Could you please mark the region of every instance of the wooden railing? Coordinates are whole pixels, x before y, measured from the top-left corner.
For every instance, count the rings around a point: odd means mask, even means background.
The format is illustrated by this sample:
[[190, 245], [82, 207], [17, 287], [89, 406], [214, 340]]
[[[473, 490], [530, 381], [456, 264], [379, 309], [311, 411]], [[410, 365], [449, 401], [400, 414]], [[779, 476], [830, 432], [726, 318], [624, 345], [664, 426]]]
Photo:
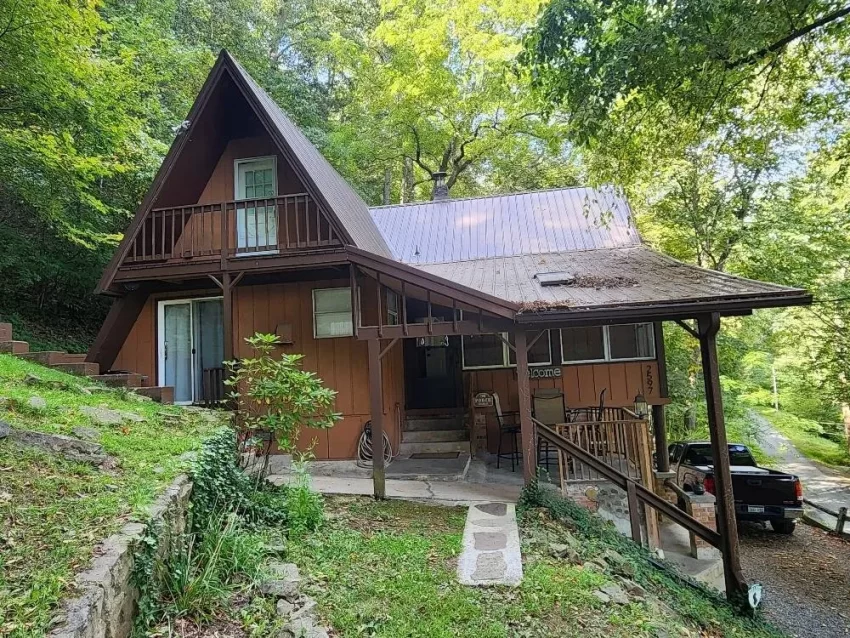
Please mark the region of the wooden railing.
[[202, 400], [204, 407], [210, 408], [219, 407], [224, 403], [226, 396], [226, 391], [224, 383], [224, 376], [225, 370], [221, 367], [207, 368], [203, 369], [202, 386], [203, 395]]
[[316, 248], [342, 245], [340, 239], [317, 203], [306, 194], [293, 194], [274, 198], [243, 200], [157, 209], [152, 210], [140, 226], [125, 259], [125, 263], [174, 262], [192, 259], [208, 259], [266, 254], [306, 248]]
[[721, 549], [721, 538], [718, 532], [707, 527], [689, 515], [656, 494], [651, 490], [577, 445], [547, 426], [532, 418], [535, 428], [536, 436], [566, 455], [574, 458], [626, 492], [629, 508], [630, 527], [632, 539], [638, 543], [642, 543], [641, 524], [641, 504], [652, 508], [701, 538], [714, 547]]

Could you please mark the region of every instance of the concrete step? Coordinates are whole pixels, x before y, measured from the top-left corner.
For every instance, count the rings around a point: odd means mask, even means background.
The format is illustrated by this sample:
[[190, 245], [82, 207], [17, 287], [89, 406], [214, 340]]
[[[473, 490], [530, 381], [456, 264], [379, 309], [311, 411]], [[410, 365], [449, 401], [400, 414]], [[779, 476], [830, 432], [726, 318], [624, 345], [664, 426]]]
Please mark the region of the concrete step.
[[462, 415], [448, 415], [444, 416], [407, 417], [403, 430], [410, 431], [450, 430], [451, 429], [460, 430], [465, 429], [465, 427]]
[[68, 354], [63, 351], [38, 351], [36, 352], [30, 352], [18, 355], [21, 358], [43, 365], [50, 366], [61, 363], [65, 360], [63, 358]]
[[153, 386], [151, 387], [141, 387], [133, 388], [133, 392], [141, 396], [145, 396], [163, 404], [170, 405], [174, 403], [174, 388], [169, 386]]
[[13, 340], [12, 333], [12, 324], [8, 323], [0, 323], [0, 342], [5, 342]]
[[448, 453], [452, 452], [469, 453], [471, 444], [467, 441], [446, 441], [442, 442], [402, 442], [399, 448], [399, 455], [408, 456], [412, 454], [433, 453]]
[[29, 345], [27, 342], [10, 340], [11, 341], [0, 341], [0, 353], [17, 354], [24, 354], [29, 352]]
[[115, 373], [111, 374], [104, 374], [92, 376], [91, 379], [113, 387], [140, 388], [143, 384], [145, 378], [143, 375], [135, 373]]
[[451, 429], [447, 430], [436, 430], [406, 431], [402, 432], [402, 441], [405, 443], [421, 443], [444, 442], [465, 441], [469, 441], [469, 432], [465, 429]]
[[52, 368], [71, 374], [83, 376], [95, 376], [99, 374], [99, 364], [87, 362], [67, 362], [50, 365]]

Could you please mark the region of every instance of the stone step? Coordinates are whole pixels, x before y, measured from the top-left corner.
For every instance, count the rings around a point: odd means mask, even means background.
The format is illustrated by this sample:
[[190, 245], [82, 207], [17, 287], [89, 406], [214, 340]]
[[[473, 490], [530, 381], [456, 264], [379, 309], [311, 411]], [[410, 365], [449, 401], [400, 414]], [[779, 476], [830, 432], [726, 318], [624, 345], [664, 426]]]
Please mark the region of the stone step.
[[138, 388], [142, 386], [145, 378], [143, 375], [135, 373], [114, 373], [110, 374], [104, 374], [92, 376], [91, 379], [102, 383], [109, 386], [115, 387]]
[[80, 363], [85, 362], [87, 356], [85, 353], [81, 354], [73, 354], [69, 353], [64, 356], [62, 363]]
[[57, 364], [62, 363], [67, 353], [63, 351], [39, 351], [35, 352], [30, 352], [18, 355], [19, 357], [42, 365], [51, 366]]
[[0, 342], [5, 342], [13, 340], [12, 333], [12, 324], [8, 323], [0, 323]]
[[469, 453], [471, 444], [467, 441], [445, 441], [443, 442], [402, 442], [399, 448], [399, 454], [403, 456], [408, 456], [412, 454], [435, 453], [449, 453], [454, 452], [465, 453]]
[[90, 362], [65, 362], [63, 363], [54, 364], [49, 367], [68, 373], [83, 376], [95, 376], [99, 374], [99, 364]]
[[9, 341], [0, 341], [0, 353], [17, 354], [24, 354], [29, 352], [29, 344], [24, 341], [17, 341], [11, 340]]
[[135, 393], [141, 396], [145, 396], [163, 404], [170, 405], [174, 403], [174, 388], [170, 386], [153, 386], [151, 387], [138, 387], [131, 390]]
[[403, 430], [410, 431], [450, 430], [448, 429], [463, 430], [465, 427], [462, 415], [448, 415], [447, 416], [407, 417]]
[[464, 429], [449, 429], [447, 430], [434, 430], [406, 431], [402, 432], [402, 441], [405, 443], [420, 443], [443, 442], [469, 441], [469, 432]]

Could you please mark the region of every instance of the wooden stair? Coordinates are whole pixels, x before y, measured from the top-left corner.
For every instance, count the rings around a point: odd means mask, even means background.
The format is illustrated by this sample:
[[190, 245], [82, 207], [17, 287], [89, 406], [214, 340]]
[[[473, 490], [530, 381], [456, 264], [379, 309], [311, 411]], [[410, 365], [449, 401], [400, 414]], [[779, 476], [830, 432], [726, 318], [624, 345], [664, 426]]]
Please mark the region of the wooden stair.
[[99, 364], [86, 361], [86, 354], [73, 354], [62, 351], [42, 351], [30, 352], [28, 343], [23, 341], [14, 341], [12, 331], [12, 325], [8, 323], [0, 323], [0, 353], [10, 354], [67, 373], [86, 377], [112, 387], [122, 387], [130, 389], [142, 396], [146, 396], [163, 404], [174, 404], [174, 392], [172, 387], [158, 386], [143, 386], [148, 378], [140, 374], [128, 372], [111, 372], [101, 373]]

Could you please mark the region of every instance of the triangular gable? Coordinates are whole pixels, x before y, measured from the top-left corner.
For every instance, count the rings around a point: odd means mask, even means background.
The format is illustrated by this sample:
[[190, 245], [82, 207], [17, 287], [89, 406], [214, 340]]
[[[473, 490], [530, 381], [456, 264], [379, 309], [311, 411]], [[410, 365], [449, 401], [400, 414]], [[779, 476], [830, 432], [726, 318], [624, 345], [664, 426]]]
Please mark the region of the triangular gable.
[[390, 251], [370, 216], [367, 205], [266, 93], [258, 86], [250, 76], [226, 51], [222, 51], [206, 80], [187, 117], [185, 130], [176, 137], [115, 254], [109, 263], [98, 285], [97, 293], [108, 290], [118, 269], [130, 252], [136, 238], [153, 208], [172, 205], [169, 184], [191, 182], [191, 175], [180, 175], [171, 181], [185, 167], [179, 161], [190, 140], [206, 144], [200, 154], [202, 166], [193, 165], [195, 176], [211, 173], [227, 142], [226, 137], [199, 128], [211, 119], [202, 117], [208, 109], [228, 109], [218, 89], [227, 81], [239, 92], [280, 153], [304, 186], [306, 192], [318, 205], [336, 236], [345, 244], [360, 247], [383, 256], [390, 256]]

